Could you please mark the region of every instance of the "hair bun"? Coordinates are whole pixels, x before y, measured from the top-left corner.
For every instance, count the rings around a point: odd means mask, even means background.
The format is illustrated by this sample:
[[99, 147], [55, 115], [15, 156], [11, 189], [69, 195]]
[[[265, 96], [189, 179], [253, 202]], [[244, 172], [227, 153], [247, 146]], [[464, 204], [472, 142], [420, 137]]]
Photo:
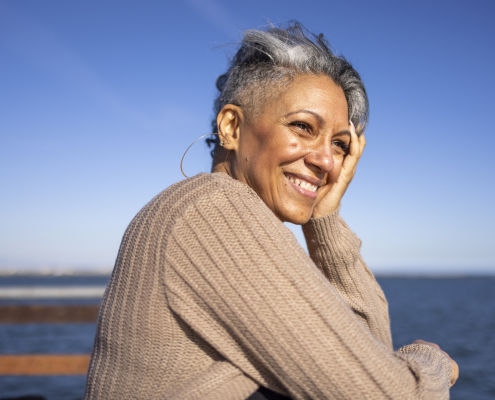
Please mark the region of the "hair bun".
[[226, 73], [219, 76], [216, 81], [216, 86], [219, 91], [222, 92], [224, 88], [228, 78], [228, 74]]

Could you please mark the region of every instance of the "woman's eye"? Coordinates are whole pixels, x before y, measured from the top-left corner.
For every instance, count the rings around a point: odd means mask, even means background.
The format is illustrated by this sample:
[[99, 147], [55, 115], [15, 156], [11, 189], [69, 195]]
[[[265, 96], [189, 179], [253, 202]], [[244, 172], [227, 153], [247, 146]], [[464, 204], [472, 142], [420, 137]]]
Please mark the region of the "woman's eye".
[[341, 153], [346, 154], [348, 154], [347, 153], [349, 149], [349, 144], [346, 143], [341, 141], [335, 141], [331, 143], [340, 150]]
[[290, 123], [290, 126], [295, 127], [299, 129], [301, 129], [305, 131], [310, 132], [311, 130], [311, 128], [307, 123], [299, 121], [295, 121], [295, 122]]

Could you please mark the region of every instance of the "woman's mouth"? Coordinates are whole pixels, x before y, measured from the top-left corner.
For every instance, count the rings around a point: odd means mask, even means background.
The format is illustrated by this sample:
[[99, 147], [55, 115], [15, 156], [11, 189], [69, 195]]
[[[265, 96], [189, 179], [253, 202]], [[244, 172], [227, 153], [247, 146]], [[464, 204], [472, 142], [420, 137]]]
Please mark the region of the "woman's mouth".
[[315, 180], [311, 178], [303, 179], [301, 175], [296, 176], [291, 174], [286, 173], [285, 175], [291, 186], [299, 193], [305, 196], [312, 199], [316, 199], [317, 195], [317, 190], [319, 185], [309, 182], [307, 179]]

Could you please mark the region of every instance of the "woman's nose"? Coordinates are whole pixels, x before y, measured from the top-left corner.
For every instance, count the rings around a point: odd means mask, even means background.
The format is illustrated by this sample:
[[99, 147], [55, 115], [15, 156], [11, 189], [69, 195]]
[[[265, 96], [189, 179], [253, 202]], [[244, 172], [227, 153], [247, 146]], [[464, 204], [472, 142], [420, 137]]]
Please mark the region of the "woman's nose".
[[319, 169], [323, 173], [329, 173], [333, 169], [334, 165], [334, 160], [331, 146], [320, 146], [317, 150], [310, 153], [305, 157], [304, 161], [308, 164], [313, 165]]

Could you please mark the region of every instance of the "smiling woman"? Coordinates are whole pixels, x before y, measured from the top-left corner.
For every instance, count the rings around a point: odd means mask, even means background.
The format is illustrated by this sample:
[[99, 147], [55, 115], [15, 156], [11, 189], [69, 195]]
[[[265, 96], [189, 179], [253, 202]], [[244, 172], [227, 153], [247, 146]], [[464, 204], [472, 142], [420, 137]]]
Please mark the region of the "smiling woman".
[[[355, 173], [365, 142], [368, 104], [365, 89], [356, 71], [345, 59], [333, 55], [322, 35], [312, 36], [295, 22], [284, 29], [274, 28], [247, 31], [227, 73], [218, 78], [215, 129], [212, 173], [199, 175], [174, 184], [154, 198], [133, 220], [124, 236], [113, 274], [102, 301], [86, 390], [85, 399], [159, 398], [174, 399], [375, 399], [448, 399], [450, 386], [457, 378], [457, 364], [435, 344], [419, 341], [393, 352], [387, 302], [381, 289], [359, 254], [360, 241], [339, 216], [340, 202]], [[303, 225], [310, 256], [301, 249], [292, 233], [282, 223], [286, 221]]]
[[[253, 189], [281, 221], [302, 224], [306, 223], [314, 213], [318, 216], [328, 214], [336, 210], [338, 203], [329, 201], [328, 191], [335, 187], [342, 170], [344, 158], [349, 151], [352, 134], [356, 145], [352, 147], [354, 159], [359, 157], [364, 147], [364, 136], [359, 140], [354, 132], [352, 124], [349, 128], [347, 103], [343, 90], [329, 76], [319, 75], [302, 75], [293, 79], [290, 85], [269, 102], [256, 118], [246, 118], [241, 107], [229, 104], [223, 107], [218, 116], [218, 136], [222, 139], [224, 151], [216, 151], [220, 154], [215, 160], [225, 160], [214, 164], [213, 171], [226, 173], [236, 179], [245, 183]], [[227, 151], [227, 155], [221, 154]]]

